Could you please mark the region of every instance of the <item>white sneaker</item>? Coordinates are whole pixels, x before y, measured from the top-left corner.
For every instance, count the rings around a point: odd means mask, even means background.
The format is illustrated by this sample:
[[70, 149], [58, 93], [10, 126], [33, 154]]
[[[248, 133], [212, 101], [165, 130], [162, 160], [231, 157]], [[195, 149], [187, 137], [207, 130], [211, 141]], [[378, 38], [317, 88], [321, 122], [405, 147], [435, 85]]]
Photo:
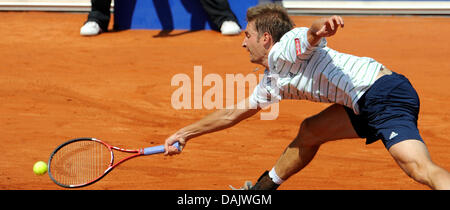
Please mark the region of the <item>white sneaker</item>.
[[94, 21], [89, 21], [83, 25], [80, 30], [80, 35], [87, 36], [91, 36], [100, 34], [102, 31], [98, 23]]
[[221, 26], [220, 30], [223, 35], [236, 35], [240, 34], [241, 30], [239, 26], [236, 22], [232, 21], [224, 21]]

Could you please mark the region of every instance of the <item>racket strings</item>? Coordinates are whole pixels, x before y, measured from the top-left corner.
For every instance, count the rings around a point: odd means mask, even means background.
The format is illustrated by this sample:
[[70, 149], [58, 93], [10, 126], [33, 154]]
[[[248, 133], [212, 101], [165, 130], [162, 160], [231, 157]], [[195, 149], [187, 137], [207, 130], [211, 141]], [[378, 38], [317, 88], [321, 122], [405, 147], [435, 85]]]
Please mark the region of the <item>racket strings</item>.
[[110, 165], [112, 161], [112, 152], [104, 145], [95, 141], [76, 141], [63, 147], [55, 153], [52, 159], [51, 169], [53, 177], [61, 184], [69, 186], [72, 185], [78, 185], [88, 183], [103, 175], [105, 171]]

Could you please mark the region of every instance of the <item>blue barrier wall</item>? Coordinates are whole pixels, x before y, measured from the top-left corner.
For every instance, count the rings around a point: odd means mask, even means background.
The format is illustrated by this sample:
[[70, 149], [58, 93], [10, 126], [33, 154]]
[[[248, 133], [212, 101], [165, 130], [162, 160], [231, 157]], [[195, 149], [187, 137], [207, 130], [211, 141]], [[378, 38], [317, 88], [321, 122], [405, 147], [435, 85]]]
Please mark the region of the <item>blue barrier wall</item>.
[[[133, 29], [148, 29], [171, 30], [175, 29], [186, 30], [191, 30], [216, 29], [209, 20], [199, 1], [197, 0], [115, 0], [114, 5], [114, 29], [118, 30]], [[258, 0], [229, 0], [230, 6], [238, 19], [240, 25], [244, 28], [246, 25], [245, 17], [247, 9], [250, 7], [258, 4]]]

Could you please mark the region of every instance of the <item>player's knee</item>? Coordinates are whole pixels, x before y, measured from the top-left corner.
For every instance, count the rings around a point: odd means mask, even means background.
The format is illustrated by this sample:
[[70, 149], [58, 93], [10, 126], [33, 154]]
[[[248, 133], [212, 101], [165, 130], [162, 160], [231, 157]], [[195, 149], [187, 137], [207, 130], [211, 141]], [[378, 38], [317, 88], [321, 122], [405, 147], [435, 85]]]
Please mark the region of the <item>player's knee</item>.
[[311, 124], [312, 118], [310, 117], [311, 118], [307, 118], [301, 123], [300, 128], [298, 134], [296, 138], [302, 146], [316, 146], [321, 144], [321, 140], [320, 136], [313, 126]]
[[428, 184], [430, 183], [429, 176], [431, 172], [431, 168], [432, 168], [428, 163], [420, 162], [411, 162], [402, 167], [407, 175], [416, 181], [423, 184]]

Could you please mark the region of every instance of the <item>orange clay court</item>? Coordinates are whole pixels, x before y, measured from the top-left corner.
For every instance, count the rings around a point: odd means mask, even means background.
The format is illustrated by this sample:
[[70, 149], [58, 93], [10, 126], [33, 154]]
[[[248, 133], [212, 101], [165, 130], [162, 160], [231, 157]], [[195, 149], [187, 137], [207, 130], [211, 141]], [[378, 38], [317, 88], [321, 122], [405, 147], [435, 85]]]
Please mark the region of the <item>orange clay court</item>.
[[[184, 73], [193, 78], [194, 65], [202, 65], [203, 75], [215, 73], [225, 78], [225, 74], [252, 74], [257, 65], [249, 63], [249, 55], [241, 46], [243, 36], [226, 37], [215, 31], [172, 31], [168, 37], [154, 37], [160, 32], [155, 30], [133, 30], [105, 33], [95, 37], [81, 37], [78, 32], [87, 14], [32, 12], [0, 12], [0, 129], [1, 136], [0, 189], [63, 189], [52, 182], [48, 175], [38, 176], [32, 172], [33, 163], [40, 160], [47, 161], [54, 148], [70, 139], [80, 137], [95, 137], [115, 146], [133, 149], [163, 144], [164, 139], [180, 128], [200, 118], [213, 110], [174, 110], [171, 105], [171, 95], [179, 86], [171, 86], [171, 78], [178, 73]], [[271, 168], [288, 143], [294, 138], [303, 119], [324, 109], [328, 104], [286, 100], [281, 102], [279, 117], [273, 121], [261, 121], [258, 114], [230, 129], [196, 138], [189, 143], [181, 155], [169, 157], [156, 155], [132, 159], [119, 166], [100, 181], [83, 189], [126, 189], [171, 190], [175, 189], [202, 190], [228, 190], [228, 185], [241, 186], [245, 180], [255, 181], [263, 171]], [[389, 16], [343, 16], [346, 26], [328, 41], [328, 45], [336, 50], [360, 56], [372, 57], [389, 68], [408, 77], [421, 97], [421, 110], [419, 118], [419, 128], [434, 161], [449, 171], [450, 167], [450, 58], [450, 18], [443, 17]], [[279, 190], [354, 189], [388, 190], [393, 189], [429, 189], [409, 178], [396, 164], [380, 141], [367, 146], [361, 138], [327, 143], [321, 147], [315, 159], [300, 173], [292, 177], [281, 186]], [[310, 26], [315, 17], [293, 16], [296, 26]], [[210, 87], [202, 87], [205, 92]]]

